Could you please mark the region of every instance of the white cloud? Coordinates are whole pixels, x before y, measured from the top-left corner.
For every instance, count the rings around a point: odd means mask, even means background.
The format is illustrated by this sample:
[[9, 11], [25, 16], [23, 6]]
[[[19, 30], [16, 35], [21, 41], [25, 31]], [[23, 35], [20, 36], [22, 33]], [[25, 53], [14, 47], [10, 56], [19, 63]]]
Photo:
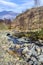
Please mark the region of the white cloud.
[[33, 0], [32, 1], [26, 0], [22, 0], [23, 3], [22, 4], [18, 4], [11, 2], [7, 0], [1, 0], [0, 3], [0, 4], [5, 6], [2, 7], [2, 10], [11, 10], [17, 12], [22, 12], [22, 11], [27, 9], [31, 7], [33, 4]]
[[40, 0], [40, 5], [42, 5], [43, 7], [43, 0]]
[[[14, 2], [10, 2], [10, 0], [1, 0], [0, 3], [0, 10], [7, 10], [11, 11], [9, 10], [16, 12], [21, 12], [34, 6], [34, 0], [23, 0], [19, 1], [24, 3], [18, 4]], [[43, 5], [43, 0], [40, 0], [41, 5]]]
[[33, 0], [31, 1], [26, 1], [17, 8], [20, 12], [21, 9], [21, 11], [25, 11], [25, 10], [30, 8], [34, 6], [34, 1]]
[[17, 7], [18, 5], [16, 3], [10, 2], [3, 0], [1, 0], [0, 3], [0, 4], [12, 7]]

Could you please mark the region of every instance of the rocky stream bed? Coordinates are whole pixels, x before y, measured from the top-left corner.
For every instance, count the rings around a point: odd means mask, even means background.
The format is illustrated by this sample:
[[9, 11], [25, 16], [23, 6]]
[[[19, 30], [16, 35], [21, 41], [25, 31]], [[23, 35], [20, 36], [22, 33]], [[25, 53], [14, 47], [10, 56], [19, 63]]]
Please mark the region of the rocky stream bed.
[[9, 37], [5, 34], [7, 34], [7, 32], [0, 32], [0, 65], [43, 65], [43, 45], [41, 45], [40, 45], [41, 42], [43, 44], [43, 42], [41, 40], [40, 43], [38, 42], [37, 41], [38, 44], [34, 43], [29, 44], [31, 43], [20, 44], [18, 43], [19, 44], [14, 44], [13, 41], [8, 41]]

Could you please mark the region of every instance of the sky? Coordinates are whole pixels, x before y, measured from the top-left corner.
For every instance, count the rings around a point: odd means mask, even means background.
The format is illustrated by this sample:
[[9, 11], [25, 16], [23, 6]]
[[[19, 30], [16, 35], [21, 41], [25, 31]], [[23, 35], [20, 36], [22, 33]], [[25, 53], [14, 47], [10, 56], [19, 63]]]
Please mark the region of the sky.
[[[34, 7], [34, 0], [0, 0], [0, 11], [11, 11], [20, 13], [30, 8]], [[40, 0], [40, 7], [41, 6], [43, 6], [43, 0]], [[38, 0], [38, 1], [39, 1], [39, 0]]]

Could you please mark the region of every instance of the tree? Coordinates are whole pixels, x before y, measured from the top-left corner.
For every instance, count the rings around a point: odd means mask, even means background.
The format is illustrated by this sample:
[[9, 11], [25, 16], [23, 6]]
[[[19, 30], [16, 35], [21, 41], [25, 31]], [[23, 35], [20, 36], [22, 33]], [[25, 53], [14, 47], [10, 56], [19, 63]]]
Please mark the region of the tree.
[[8, 25], [8, 29], [11, 29], [11, 20], [9, 19], [4, 19], [5, 24]]
[[[35, 7], [39, 7], [40, 5], [40, 0], [34, 0]], [[42, 10], [38, 10], [38, 12], [39, 16], [40, 16], [40, 11]], [[37, 17], [39, 18], [39, 23], [42, 22], [40, 20], [41, 17]], [[39, 24], [38, 25], [38, 30], [40, 28], [40, 24]]]
[[40, 1], [38, 0], [34, 0], [35, 7], [38, 7], [40, 5]]

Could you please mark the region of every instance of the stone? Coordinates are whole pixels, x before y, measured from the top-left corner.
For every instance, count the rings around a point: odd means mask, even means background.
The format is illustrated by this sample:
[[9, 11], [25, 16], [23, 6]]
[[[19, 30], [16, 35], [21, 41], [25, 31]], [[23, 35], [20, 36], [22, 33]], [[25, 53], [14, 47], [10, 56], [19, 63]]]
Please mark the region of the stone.
[[39, 56], [41, 53], [41, 48], [37, 46], [36, 45], [36, 50]]
[[38, 41], [41, 43], [43, 42], [42, 40], [41, 40]]
[[24, 46], [25, 47], [27, 47], [29, 45], [25, 43]]
[[19, 49], [20, 47], [21, 46], [17, 44], [16, 47], [16, 49]]
[[29, 65], [33, 65], [33, 61], [31, 61], [30, 60]]
[[43, 47], [41, 47], [42, 53], [43, 55]]
[[40, 55], [39, 58], [39, 62], [43, 63], [43, 55]]
[[29, 54], [25, 54], [26, 59], [27, 58], [30, 58]]
[[28, 52], [29, 52], [29, 51], [28, 47], [25, 47], [22, 52], [24, 54]]
[[35, 50], [36, 46], [34, 45], [30, 50], [29, 54], [30, 56], [33, 55], [37, 56], [37, 52]]

